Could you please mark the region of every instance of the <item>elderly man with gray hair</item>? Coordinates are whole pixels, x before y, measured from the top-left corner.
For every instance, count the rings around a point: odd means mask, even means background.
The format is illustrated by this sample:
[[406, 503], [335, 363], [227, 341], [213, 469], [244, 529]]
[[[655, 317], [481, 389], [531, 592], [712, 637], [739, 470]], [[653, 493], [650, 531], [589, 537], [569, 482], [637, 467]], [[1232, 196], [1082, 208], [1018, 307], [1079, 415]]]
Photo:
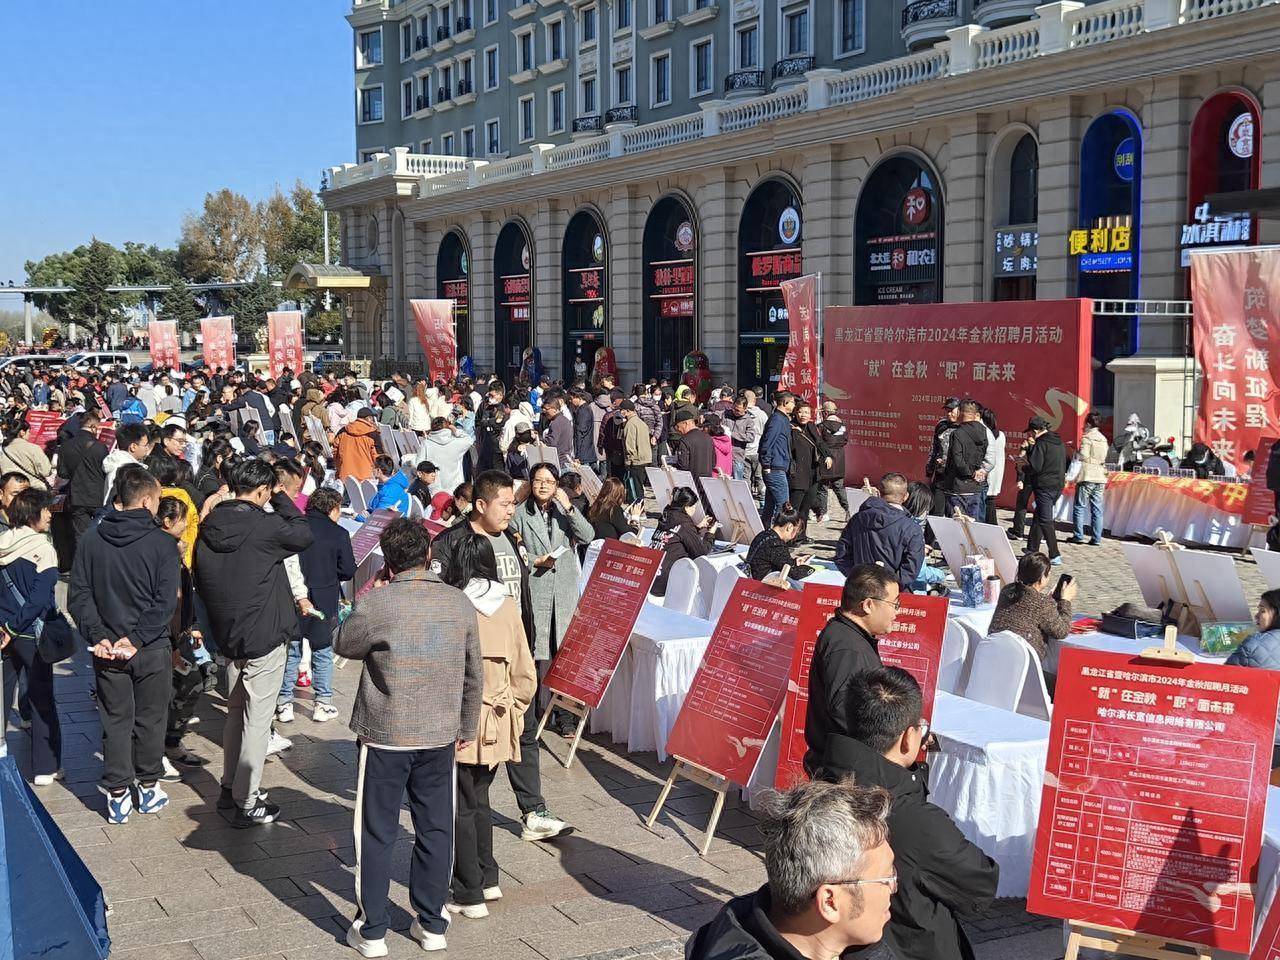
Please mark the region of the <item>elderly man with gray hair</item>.
[[810, 782], [772, 797], [760, 827], [765, 839], [766, 884], [755, 893], [731, 899], [711, 921], [696, 932], [686, 946], [686, 960], [794, 960], [798, 956], [813, 960], [830, 960], [847, 951], [877, 943], [890, 916], [889, 901], [898, 884], [886, 826], [890, 801], [887, 791], [844, 783]]

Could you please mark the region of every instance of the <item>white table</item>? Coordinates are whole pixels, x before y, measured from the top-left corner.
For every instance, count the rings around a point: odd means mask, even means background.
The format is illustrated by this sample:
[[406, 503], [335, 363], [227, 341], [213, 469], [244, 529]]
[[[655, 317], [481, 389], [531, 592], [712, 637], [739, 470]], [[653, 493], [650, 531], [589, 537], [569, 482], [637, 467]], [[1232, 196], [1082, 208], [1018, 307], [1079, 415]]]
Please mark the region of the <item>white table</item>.
[[[1116, 653], [1130, 656], [1137, 656], [1147, 649], [1161, 646], [1163, 642], [1162, 638], [1133, 639], [1099, 632], [1071, 634], [1059, 644], [1104, 652]], [[1178, 647], [1192, 654], [1196, 662], [1220, 664], [1224, 663], [1228, 655], [1210, 655], [1202, 652], [1196, 639], [1191, 637], [1179, 635], [1177, 641]], [[1044, 668], [1049, 673], [1057, 673], [1057, 650], [1053, 649]]]

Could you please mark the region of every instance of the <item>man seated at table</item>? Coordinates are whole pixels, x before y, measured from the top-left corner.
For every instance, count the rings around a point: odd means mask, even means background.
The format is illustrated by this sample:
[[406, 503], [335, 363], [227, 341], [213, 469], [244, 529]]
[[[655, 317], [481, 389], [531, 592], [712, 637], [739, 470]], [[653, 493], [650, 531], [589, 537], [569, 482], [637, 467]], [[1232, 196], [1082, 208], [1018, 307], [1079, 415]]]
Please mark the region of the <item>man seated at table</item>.
[[870, 497], [848, 521], [837, 542], [834, 562], [841, 572], [847, 574], [859, 564], [879, 563], [895, 574], [902, 589], [907, 590], [918, 576], [925, 558], [925, 547], [922, 527], [904, 507], [909, 495], [909, 482], [901, 473], [887, 473], [880, 479], [880, 497]]
[[811, 777], [825, 750], [829, 737], [834, 734], [848, 734], [846, 697], [849, 683], [856, 674], [882, 666], [877, 650], [877, 637], [888, 632], [898, 610], [900, 589], [896, 576], [877, 564], [864, 564], [850, 569], [842, 593], [840, 607], [818, 636], [809, 673], [809, 697], [805, 727], [807, 749], [804, 761], [805, 768]]
[[927, 734], [920, 687], [911, 675], [897, 667], [883, 667], [858, 674], [851, 680], [846, 697], [848, 734], [833, 734], [827, 742], [818, 774], [825, 780], [840, 781], [852, 776], [858, 784], [887, 788], [892, 798], [888, 829], [900, 881], [891, 899], [891, 918], [885, 934], [889, 945], [898, 960], [972, 960], [974, 953], [955, 915], [975, 915], [989, 906], [997, 892], [999, 866], [963, 836], [945, 811], [927, 801], [927, 766], [916, 762]]
[[731, 957], [743, 960], [827, 960], [880, 941], [888, 917], [890, 897], [898, 882], [885, 826], [890, 803], [886, 791], [849, 784], [813, 782], [773, 795], [759, 830], [763, 833], [767, 883], [755, 892], [730, 900], [711, 921], [697, 931], [686, 946], [686, 960], [710, 960]]

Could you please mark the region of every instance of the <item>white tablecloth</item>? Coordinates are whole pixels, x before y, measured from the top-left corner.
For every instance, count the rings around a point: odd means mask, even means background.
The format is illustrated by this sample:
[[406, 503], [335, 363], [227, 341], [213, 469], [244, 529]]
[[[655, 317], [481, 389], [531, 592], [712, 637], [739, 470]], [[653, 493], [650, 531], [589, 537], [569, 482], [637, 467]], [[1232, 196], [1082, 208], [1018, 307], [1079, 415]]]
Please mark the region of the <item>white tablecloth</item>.
[[[1137, 656], [1147, 649], [1161, 646], [1163, 641], [1159, 638], [1143, 639], [1131, 639], [1099, 632], [1070, 634], [1061, 644], [1099, 651], [1124, 654], [1130, 656]], [[1209, 655], [1201, 652], [1198, 641], [1194, 638], [1180, 635], [1177, 641], [1180, 648], [1192, 654], [1197, 662], [1222, 664], [1226, 661], [1226, 655]], [[1057, 673], [1057, 663], [1056, 650], [1051, 650], [1049, 661], [1044, 665], [1047, 673]]]
[[[1179, 542], [1242, 549], [1250, 543], [1252, 528], [1243, 525], [1241, 515], [1226, 513], [1212, 506], [1157, 484], [1138, 480], [1116, 487], [1108, 486], [1105, 491], [1104, 528], [1114, 537], [1136, 536], [1155, 538], [1160, 530], [1165, 530]], [[1065, 495], [1059, 499], [1055, 512], [1056, 520], [1072, 523], [1073, 496]]]

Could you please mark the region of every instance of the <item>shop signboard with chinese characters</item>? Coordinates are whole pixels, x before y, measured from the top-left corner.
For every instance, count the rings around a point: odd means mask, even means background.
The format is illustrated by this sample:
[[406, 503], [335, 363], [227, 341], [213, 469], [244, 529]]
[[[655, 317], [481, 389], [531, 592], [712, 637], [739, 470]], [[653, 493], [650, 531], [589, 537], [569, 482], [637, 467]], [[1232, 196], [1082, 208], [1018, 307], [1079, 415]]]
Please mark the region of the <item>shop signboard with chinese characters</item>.
[[[1204, 379], [1194, 439], [1207, 444], [1225, 462], [1233, 463], [1240, 472], [1246, 472], [1244, 453], [1256, 449], [1264, 433], [1272, 433], [1280, 422], [1280, 388], [1276, 382], [1277, 343], [1280, 333], [1280, 248], [1266, 247], [1217, 252], [1196, 252], [1192, 257], [1191, 276], [1194, 348]], [[1265, 463], [1254, 467], [1265, 470]]]
[[[455, 335], [455, 339], [462, 340], [458, 334], [468, 329], [470, 298], [469, 278], [464, 277], [453, 279], [448, 279], [441, 281], [440, 285], [441, 294], [440, 299], [452, 300], [454, 305], [453, 310]], [[460, 344], [464, 350], [466, 345]]]
[[1253, 225], [1252, 215], [1248, 213], [1234, 213], [1220, 216], [1211, 214], [1209, 204], [1205, 202], [1198, 205], [1193, 212], [1192, 222], [1182, 225], [1180, 235], [1181, 263], [1182, 267], [1190, 267], [1192, 250], [1216, 247], [1247, 245], [1252, 237]]
[[500, 278], [503, 299], [500, 305], [508, 310], [507, 317], [512, 322], [528, 322], [530, 318], [531, 288], [531, 275], [526, 273], [511, 275], [505, 275]]
[[675, 260], [657, 261], [650, 264], [653, 291], [651, 296], [658, 306], [658, 315], [663, 318], [692, 318], [695, 314], [695, 266], [693, 258]]
[[937, 273], [939, 259], [937, 232], [927, 231], [921, 233], [874, 237], [867, 239], [867, 261], [865, 268], [876, 288], [876, 302], [884, 304], [903, 304], [928, 302]]
[[1033, 225], [1000, 227], [995, 230], [993, 236], [993, 275], [997, 278], [1008, 277], [1035, 276], [1038, 268], [1038, 228]]
[[803, 260], [801, 248], [790, 248], [780, 250], [749, 253], [750, 263], [749, 292], [771, 292], [777, 290], [783, 282], [801, 276], [803, 272]]
[[1250, 950], [1261, 845], [1280, 683], [1280, 672], [1202, 663], [1182, 663], [1062, 647], [1027, 908], [1033, 913], [1242, 953]]
[[[1009, 451], [1017, 450], [1025, 423], [1033, 416], [1043, 416], [1068, 443], [1077, 441], [1091, 397], [1090, 372], [1092, 327], [1091, 304], [1088, 300], [1037, 301], [1033, 311], [1017, 301], [900, 306], [829, 307], [824, 310], [824, 394], [835, 399], [850, 433], [845, 473], [853, 485], [892, 470], [914, 477], [923, 475], [944, 400], [949, 396], [972, 396], [992, 408], [1009, 435]], [[1010, 505], [1016, 495], [1015, 482], [1007, 472], [1001, 500]]]
[[1108, 218], [1092, 227], [1072, 230], [1068, 236], [1069, 255], [1078, 259], [1079, 270], [1083, 273], [1103, 273], [1129, 271], [1133, 268], [1133, 243], [1132, 228], [1128, 222], [1111, 222], [1118, 218]]

